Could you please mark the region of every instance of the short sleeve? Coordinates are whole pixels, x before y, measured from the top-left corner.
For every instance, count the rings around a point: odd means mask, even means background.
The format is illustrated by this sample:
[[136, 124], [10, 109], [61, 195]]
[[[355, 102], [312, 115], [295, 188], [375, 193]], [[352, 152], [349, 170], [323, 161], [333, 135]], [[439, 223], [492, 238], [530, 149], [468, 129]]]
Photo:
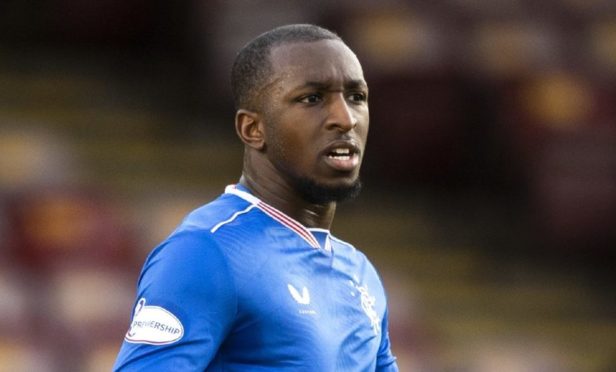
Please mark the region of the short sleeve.
[[382, 335], [381, 342], [377, 356], [377, 364], [376, 371], [383, 372], [395, 372], [399, 371], [396, 361], [396, 359], [391, 350], [391, 346], [389, 337], [388, 318], [388, 313], [386, 309], [383, 319], [382, 324]]
[[236, 313], [237, 303], [233, 281], [224, 256], [215, 242], [206, 233], [184, 232], [172, 237], [153, 251], [146, 261], [138, 284], [136, 301], [129, 329], [123, 342], [114, 367], [114, 371], [132, 371], [137, 370], [160, 371], [183, 371], [204, 370], [211, 363], [230, 328]]

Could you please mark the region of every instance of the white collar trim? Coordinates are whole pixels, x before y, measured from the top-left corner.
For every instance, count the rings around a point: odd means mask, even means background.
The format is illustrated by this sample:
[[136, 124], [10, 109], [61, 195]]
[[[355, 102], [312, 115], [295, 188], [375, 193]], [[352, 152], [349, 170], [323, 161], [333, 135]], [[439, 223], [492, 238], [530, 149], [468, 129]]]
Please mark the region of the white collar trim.
[[[312, 247], [317, 249], [321, 248], [317, 240], [311, 232], [307, 228], [297, 221], [283, 212], [260, 200], [260, 199], [249, 193], [241, 190], [236, 187], [236, 185], [230, 185], [225, 188], [225, 193], [233, 194], [249, 202], [280, 223], [292, 230], [308, 243]], [[326, 242], [326, 250], [328, 244]]]

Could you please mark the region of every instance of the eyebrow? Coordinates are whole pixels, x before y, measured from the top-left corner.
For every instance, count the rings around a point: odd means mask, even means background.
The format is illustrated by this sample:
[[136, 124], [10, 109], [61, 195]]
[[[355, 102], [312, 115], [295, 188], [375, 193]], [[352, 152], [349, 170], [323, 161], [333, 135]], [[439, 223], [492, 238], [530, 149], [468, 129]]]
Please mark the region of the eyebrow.
[[[314, 81], [309, 81], [296, 88], [298, 89], [313, 88], [323, 90], [328, 90], [332, 84], [326, 82]], [[356, 89], [360, 88], [367, 89], [367, 83], [362, 79], [353, 79], [344, 82], [344, 89]]]

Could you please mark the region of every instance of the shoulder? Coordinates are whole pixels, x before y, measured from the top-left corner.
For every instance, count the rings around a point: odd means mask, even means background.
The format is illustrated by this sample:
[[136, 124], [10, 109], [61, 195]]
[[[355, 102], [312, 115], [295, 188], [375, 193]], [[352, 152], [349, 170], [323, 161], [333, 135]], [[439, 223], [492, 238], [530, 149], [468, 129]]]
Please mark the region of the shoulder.
[[330, 234], [330, 238], [333, 249], [341, 256], [351, 260], [358, 261], [367, 262], [368, 260], [365, 254], [354, 246], [354, 245]]
[[361, 272], [369, 273], [369, 275], [375, 278], [379, 278], [378, 271], [368, 257], [362, 251], [358, 249], [352, 244], [330, 235], [333, 250], [336, 252], [336, 257], [345, 265], [355, 268]]
[[156, 272], [164, 270], [182, 271], [183, 276], [210, 274], [212, 272], [227, 272], [231, 274], [241, 271], [236, 268], [239, 264], [242, 268], [243, 253], [260, 239], [265, 225], [270, 222], [258, 209], [254, 204], [232, 194], [224, 194], [213, 201], [200, 207], [189, 213], [173, 233], [151, 252], [146, 261], [142, 274], [148, 271]]
[[241, 215], [250, 212], [254, 208], [253, 204], [245, 200], [234, 195], [225, 193], [216, 199], [190, 212], [178, 227], [175, 232], [188, 231], [215, 231], [221, 226], [234, 220]]
[[190, 212], [175, 230], [160, 244], [152, 250], [147, 259], [143, 271], [155, 271], [173, 268], [177, 270], [185, 270], [183, 274], [187, 275], [199, 268], [203, 271], [204, 266], [221, 265], [224, 260], [224, 252], [220, 248], [222, 244], [220, 240], [220, 235], [213, 232], [216, 226], [229, 220], [248, 208], [251, 204], [231, 195], [223, 194], [217, 199]]
[[206, 283], [205, 277], [213, 275], [225, 277], [229, 277], [229, 271], [227, 267], [227, 260], [217, 241], [206, 231], [178, 231], [173, 234], [153, 250], [148, 257], [143, 267], [138, 285], [147, 287], [151, 286], [156, 287], [160, 285], [164, 287], [185, 286], [186, 283]]

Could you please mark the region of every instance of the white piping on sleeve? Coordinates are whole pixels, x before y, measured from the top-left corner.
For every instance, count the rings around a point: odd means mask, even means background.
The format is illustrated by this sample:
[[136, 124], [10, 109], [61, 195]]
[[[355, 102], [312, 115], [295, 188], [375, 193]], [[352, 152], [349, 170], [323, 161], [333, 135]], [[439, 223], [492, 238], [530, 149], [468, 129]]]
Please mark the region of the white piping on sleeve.
[[214, 233], [221, 227], [226, 224], [231, 222], [235, 219], [240, 215], [248, 212], [252, 209], [256, 207], [256, 205], [252, 204], [245, 209], [240, 211], [235, 212], [230, 218], [217, 224], [209, 230], [213, 233]]

